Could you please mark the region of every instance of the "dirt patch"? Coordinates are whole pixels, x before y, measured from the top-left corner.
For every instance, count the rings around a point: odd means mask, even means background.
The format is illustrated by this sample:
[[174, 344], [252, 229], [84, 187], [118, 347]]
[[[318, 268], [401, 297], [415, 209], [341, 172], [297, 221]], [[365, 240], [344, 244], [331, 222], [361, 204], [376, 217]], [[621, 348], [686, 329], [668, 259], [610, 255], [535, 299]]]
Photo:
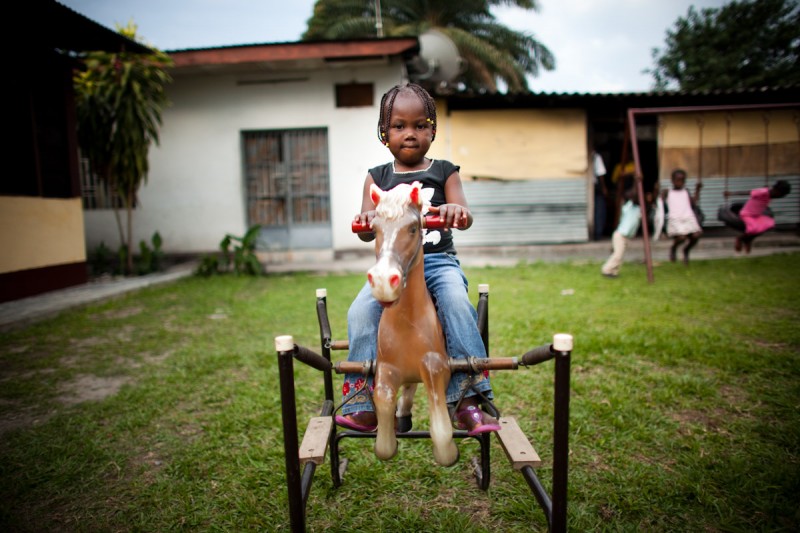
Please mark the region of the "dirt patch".
[[[39, 412], [35, 409], [27, 407], [17, 406], [11, 408], [0, 417], [0, 435], [10, 431], [32, 427], [47, 421], [54, 413], [43, 413]], [[4, 402], [7, 404], [10, 402]]]
[[141, 314], [144, 310], [144, 307], [140, 306], [124, 308], [104, 312], [99, 314], [100, 317], [104, 319], [122, 319], [127, 318]]
[[118, 393], [122, 386], [130, 382], [130, 378], [126, 377], [101, 377], [83, 374], [77, 376], [72, 380], [59, 386], [60, 394], [56, 399], [65, 405], [73, 405], [88, 401], [95, 401], [102, 400]]

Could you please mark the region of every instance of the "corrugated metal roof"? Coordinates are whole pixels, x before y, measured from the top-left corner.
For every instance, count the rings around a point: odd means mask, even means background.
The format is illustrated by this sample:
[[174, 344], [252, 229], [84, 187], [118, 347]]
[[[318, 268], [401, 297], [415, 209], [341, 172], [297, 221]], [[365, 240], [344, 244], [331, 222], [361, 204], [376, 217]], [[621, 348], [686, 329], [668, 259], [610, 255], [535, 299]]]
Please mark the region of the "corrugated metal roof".
[[800, 101], [800, 85], [787, 85], [787, 86], [699, 91], [667, 91], [612, 93], [566, 93], [526, 92], [502, 94], [455, 93], [439, 96], [448, 102], [449, 109], [509, 109], [531, 107], [577, 107], [630, 108], [660, 106], [723, 105], [754, 103], [794, 103]]

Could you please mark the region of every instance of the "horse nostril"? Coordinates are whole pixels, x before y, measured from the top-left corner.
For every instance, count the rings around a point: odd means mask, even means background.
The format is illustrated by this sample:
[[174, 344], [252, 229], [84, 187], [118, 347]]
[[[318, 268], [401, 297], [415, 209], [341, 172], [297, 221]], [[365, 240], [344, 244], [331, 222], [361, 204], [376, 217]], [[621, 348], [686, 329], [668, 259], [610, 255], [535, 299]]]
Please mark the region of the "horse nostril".
[[374, 285], [373, 277], [371, 273], [368, 273], [368, 281], [371, 286], [375, 286]]
[[395, 288], [399, 286], [400, 282], [401, 279], [399, 275], [395, 274], [392, 274], [389, 279], [391, 287]]

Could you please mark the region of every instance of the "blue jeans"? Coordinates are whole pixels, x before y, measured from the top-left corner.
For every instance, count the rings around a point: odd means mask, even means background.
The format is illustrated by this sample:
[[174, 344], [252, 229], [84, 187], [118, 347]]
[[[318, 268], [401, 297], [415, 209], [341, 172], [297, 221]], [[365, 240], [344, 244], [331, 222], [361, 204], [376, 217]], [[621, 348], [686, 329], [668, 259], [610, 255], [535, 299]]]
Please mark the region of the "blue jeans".
[[[450, 357], [465, 358], [472, 356], [480, 358], [487, 356], [477, 325], [477, 313], [468, 296], [468, 283], [458, 260], [454, 255], [444, 253], [424, 254], [425, 278], [445, 334], [447, 351]], [[372, 296], [369, 284], [365, 283], [350, 307], [347, 315], [349, 346], [348, 361], [362, 362], [375, 359], [377, 354], [377, 336], [382, 307]], [[375, 411], [366, 389], [372, 387], [372, 376], [367, 378], [360, 374], [345, 374], [343, 389], [343, 400], [360, 388], [365, 387], [355, 397], [342, 407], [341, 411], [344, 415], [359, 411]], [[487, 372], [473, 377], [472, 381], [467, 373], [460, 372], [452, 375], [446, 393], [448, 403], [455, 403], [460, 397], [463, 390], [469, 387], [471, 380], [474, 388], [489, 399], [493, 398]], [[474, 391], [468, 391], [465, 396], [475, 395]]]

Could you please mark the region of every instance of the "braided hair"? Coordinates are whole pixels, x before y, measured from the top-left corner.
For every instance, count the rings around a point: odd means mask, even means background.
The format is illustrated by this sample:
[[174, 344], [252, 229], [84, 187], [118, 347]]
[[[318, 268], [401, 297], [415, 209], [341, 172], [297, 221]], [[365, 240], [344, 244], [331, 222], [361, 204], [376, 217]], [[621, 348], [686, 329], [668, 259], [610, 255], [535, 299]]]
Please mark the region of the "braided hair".
[[425, 109], [427, 120], [431, 123], [432, 129], [432, 140], [435, 140], [436, 130], [436, 108], [434, 100], [428, 92], [421, 86], [413, 83], [409, 83], [404, 85], [396, 85], [384, 94], [381, 100], [378, 127], [378, 138], [381, 143], [388, 146], [388, 132], [390, 128], [390, 122], [393, 105], [398, 94], [402, 92], [412, 92], [420, 99]]

